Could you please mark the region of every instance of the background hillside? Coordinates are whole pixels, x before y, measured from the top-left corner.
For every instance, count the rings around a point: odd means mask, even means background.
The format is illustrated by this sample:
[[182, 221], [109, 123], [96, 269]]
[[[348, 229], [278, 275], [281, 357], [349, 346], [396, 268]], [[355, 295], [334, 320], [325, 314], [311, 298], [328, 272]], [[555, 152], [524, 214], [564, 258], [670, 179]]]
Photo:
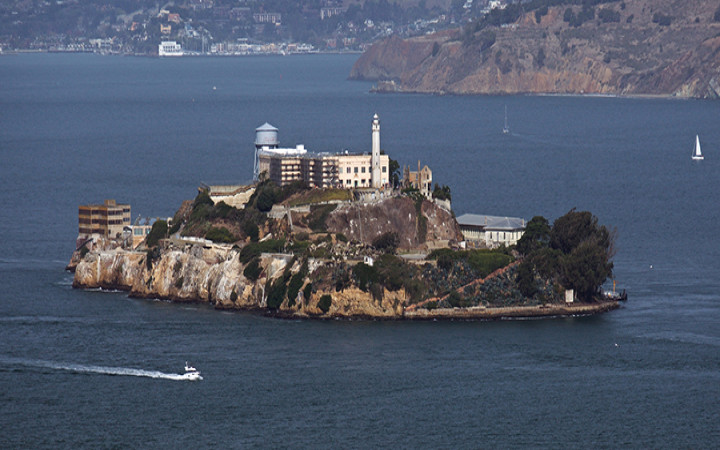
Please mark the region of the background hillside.
[[567, 3], [548, 7], [553, 1], [539, 1], [510, 6], [501, 13], [497, 12], [475, 19], [463, 27], [404, 40], [394, 36], [374, 45], [358, 60], [351, 73], [351, 78], [380, 80], [379, 90], [464, 94], [566, 93], [587, 93], [629, 95], [672, 95], [682, 97], [717, 97], [720, 93], [720, 10], [718, 2], [705, 0], [626, 0], [611, 2], [586, 1], [584, 5]]

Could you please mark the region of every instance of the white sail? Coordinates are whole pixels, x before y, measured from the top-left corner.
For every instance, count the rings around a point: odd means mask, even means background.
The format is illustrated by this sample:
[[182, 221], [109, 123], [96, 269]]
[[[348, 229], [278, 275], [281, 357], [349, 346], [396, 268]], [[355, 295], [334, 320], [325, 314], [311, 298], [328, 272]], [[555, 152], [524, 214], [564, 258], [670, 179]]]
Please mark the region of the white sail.
[[504, 134], [508, 134], [510, 130], [509, 129], [509, 128], [507, 120], [507, 107], [505, 104], [505, 121], [503, 131]]
[[700, 145], [699, 141], [699, 137], [700, 136], [696, 135], [696, 140], [694, 150], [692, 157], [693, 160], [703, 160], [704, 158], [702, 154]]

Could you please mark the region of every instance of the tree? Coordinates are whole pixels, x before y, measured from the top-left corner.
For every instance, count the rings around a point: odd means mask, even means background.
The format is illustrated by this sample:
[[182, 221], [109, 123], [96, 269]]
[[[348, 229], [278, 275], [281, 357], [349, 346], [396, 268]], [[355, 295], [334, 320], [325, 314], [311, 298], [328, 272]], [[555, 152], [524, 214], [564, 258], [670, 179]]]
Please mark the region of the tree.
[[581, 243], [568, 254], [561, 258], [562, 282], [565, 287], [574, 289], [578, 298], [586, 300], [591, 300], [597, 293], [599, 288], [606, 279], [612, 275], [613, 263], [608, 261], [608, 252], [597, 241], [589, 240]]
[[167, 222], [163, 220], [157, 220], [153, 225], [149, 234], [146, 239], [146, 245], [149, 247], [153, 247], [157, 245], [160, 239], [162, 239], [166, 237], [168, 230]]
[[389, 159], [389, 167], [388, 169], [390, 173], [390, 182], [393, 188], [396, 188], [400, 183], [400, 166], [397, 160]]
[[452, 196], [450, 187], [445, 185], [440, 186], [436, 183], [431, 197], [441, 200], [451, 201]]
[[539, 249], [544, 246], [548, 245], [550, 238], [550, 228], [548, 220], [544, 217], [540, 216], [534, 216], [527, 224], [524, 232], [517, 244], [516, 248], [521, 254], [526, 256]]
[[561, 251], [562, 253], [567, 254], [583, 241], [589, 238], [599, 231], [597, 223], [599, 221], [588, 211], [578, 212], [573, 209], [556, 220], [553, 225], [550, 235], [550, 246]]
[[606, 227], [598, 225], [598, 219], [587, 211], [578, 212], [573, 209], [555, 221], [550, 234], [550, 247], [558, 251], [563, 255], [559, 257], [560, 280], [564, 286], [575, 290], [578, 297], [587, 301], [592, 299], [604, 281], [612, 275], [613, 263], [609, 261], [613, 254], [613, 237]]

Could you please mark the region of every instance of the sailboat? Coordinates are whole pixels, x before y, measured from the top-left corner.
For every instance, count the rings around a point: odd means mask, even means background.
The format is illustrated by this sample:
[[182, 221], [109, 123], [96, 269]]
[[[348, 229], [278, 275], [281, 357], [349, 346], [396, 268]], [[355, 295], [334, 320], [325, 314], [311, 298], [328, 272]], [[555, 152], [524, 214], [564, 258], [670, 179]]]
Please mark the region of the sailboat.
[[692, 160], [703, 160], [704, 158], [702, 154], [700, 145], [699, 141], [699, 137], [700, 136], [696, 135], [696, 140], [692, 157]]
[[503, 130], [503, 134], [509, 134], [510, 130], [508, 125], [507, 114], [507, 107], [505, 104], [505, 120]]

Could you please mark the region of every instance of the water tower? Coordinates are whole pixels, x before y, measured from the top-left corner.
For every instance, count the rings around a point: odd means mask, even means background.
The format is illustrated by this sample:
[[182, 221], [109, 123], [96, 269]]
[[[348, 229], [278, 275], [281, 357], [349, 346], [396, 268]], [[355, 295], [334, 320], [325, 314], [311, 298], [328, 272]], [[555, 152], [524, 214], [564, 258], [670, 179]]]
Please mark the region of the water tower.
[[278, 129], [267, 122], [256, 129], [256, 131], [254, 165], [254, 181], [258, 181], [260, 173], [259, 172], [259, 152], [265, 149], [277, 149], [279, 145], [278, 134]]

